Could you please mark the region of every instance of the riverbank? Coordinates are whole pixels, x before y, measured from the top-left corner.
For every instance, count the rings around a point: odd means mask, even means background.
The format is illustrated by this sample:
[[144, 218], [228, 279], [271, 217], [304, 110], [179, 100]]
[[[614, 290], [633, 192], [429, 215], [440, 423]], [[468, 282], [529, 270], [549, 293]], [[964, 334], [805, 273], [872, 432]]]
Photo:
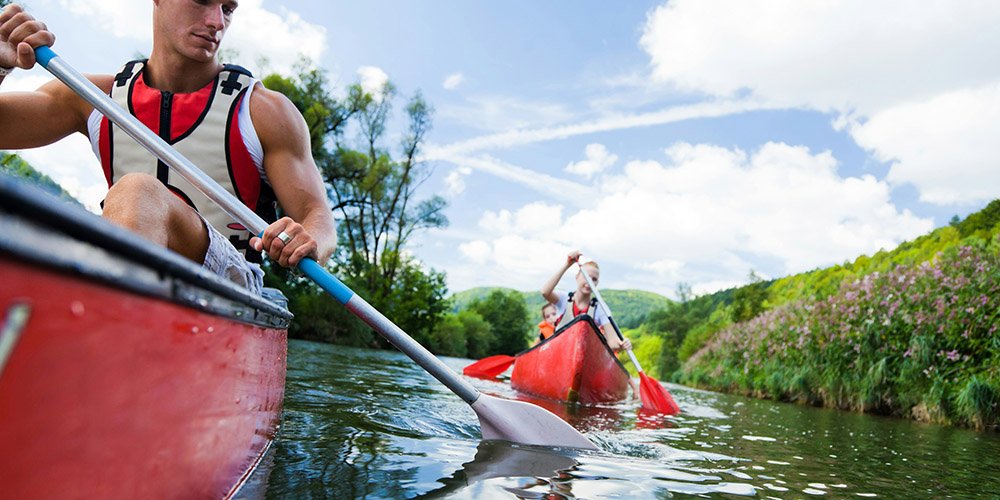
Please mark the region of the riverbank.
[[839, 291], [829, 297], [791, 302], [764, 313], [754, 319], [726, 327], [682, 365], [679, 382], [720, 391], [857, 411], [911, 418], [915, 420], [997, 430], [1000, 426], [1000, 283], [1000, 244], [996, 238], [953, 248], [922, 264], [899, 266], [889, 272], [875, 273], [842, 285]]

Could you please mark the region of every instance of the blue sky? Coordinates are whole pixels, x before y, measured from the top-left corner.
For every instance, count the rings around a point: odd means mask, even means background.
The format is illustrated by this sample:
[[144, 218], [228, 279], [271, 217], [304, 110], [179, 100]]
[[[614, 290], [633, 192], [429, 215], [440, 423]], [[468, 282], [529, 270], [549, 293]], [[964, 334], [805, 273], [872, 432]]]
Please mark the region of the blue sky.
[[[605, 288], [642, 288], [672, 296], [679, 282], [705, 293], [745, 282], [750, 269], [771, 278], [841, 262], [893, 246], [979, 208], [1000, 195], [1000, 70], [994, 60], [1000, 46], [1000, 6], [991, 2], [798, 2], [730, 0], [489, 2], [468, 0], [415, 2], [389, 1], [242, 0], [226, 42], [254, 72], [287, 71], [301, 52], [327, 71], [337, 89], [360, 80], [373, 87], [388, 77], [406, 97], [419, 89], [437, 111], [423, 156], [432, 174], [423, 189], [448, 197], [450, 227], [420, 235], [411, 252], [426, 265], [447, 272], [451, 291], [487, 284], [534, 290], [557, 269], [567, 250], [577, 248], [601, 263]], [[57, 33], [56, 51], [85, 72], [111, 72], [136, 53], [149, 53], [149, 1], [30, 0], [27, 8]], [[80, 137], [23, 155], [94, 207], [104, 194], [99, 167]], [[0, 90], [32, 89], [47, 79], [40, 69], [9, 76]]]

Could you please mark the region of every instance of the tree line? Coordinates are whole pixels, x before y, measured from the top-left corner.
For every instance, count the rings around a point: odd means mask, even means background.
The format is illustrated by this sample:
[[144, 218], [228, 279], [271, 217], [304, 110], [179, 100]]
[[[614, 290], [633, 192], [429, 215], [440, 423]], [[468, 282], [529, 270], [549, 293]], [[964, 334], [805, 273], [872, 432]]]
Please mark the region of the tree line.
[[[432, 123], [433, 109], [418, 92], [408, 98], [402, 106], [405, 128], [398, 138], [389, 137], [401, 96], [391, 81], [377, 89], [366, 90], [359, 84], [349, 85], [343, 98], [334, 98], [324, 71], [300, 65], [294, 76], [270, 75], [263, 79], [265, 87], [285, 94], [303, 115], [309, 128], [313, 156], [327, 187], [328, 197], [338, 222], [338, 248], [328, 265], [331, 271], [365, 299], [432, 352], [443, 355], [477, 357], [498, 353], [514, 353], [527, 347], [531, 323], [521, 296], [497, 291], [453, 313], [443, 272], [427, 268], [406, 250], [415, 233], [448, 225], [445, 200], [436, 194], [420, 199], [416, 193], [431, 171], [418, 157]], [[266, 284], [284, 291], [296, 316], [289, 331], [289, 336], [340, 344], [378, 348], [388, 347], [387, 342], [311, 283], [288, 270], [269, 265]]]

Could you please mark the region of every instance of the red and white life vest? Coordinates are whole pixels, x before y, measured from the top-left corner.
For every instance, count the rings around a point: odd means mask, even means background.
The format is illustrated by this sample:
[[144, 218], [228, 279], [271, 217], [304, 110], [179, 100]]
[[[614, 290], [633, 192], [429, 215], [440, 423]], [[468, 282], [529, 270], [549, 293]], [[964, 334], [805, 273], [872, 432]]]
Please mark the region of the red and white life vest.
[[[214, 80], [196, 92], [184, 94], [161, 91], [148, 86], [144, 78], [145, 60], [128, 62], [115, 77], [110, 95], [114, 100], [191, 161], [220, 185], [269, 222], [275, 220], [275, 196], [251, 157], [241, 134], [238, 120], [241, 102], [255, 81], [249, 71], [234, 65], [226, 65]], [[119, 128], [103, 118], [100, 124], [98, 142], [99, 155], [109, 186], [128, 173], [146, 173], [154, 176], [196, 210], [252, 262], [261, 262], [261, 255], [248, 247], [251, 233], [179, 175], [173, 172]]]

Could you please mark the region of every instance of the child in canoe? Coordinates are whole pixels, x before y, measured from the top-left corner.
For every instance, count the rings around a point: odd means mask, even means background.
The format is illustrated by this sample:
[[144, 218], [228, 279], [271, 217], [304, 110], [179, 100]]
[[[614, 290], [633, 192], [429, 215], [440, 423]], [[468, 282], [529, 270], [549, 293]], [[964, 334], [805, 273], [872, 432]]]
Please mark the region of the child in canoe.
[[[572, 292], [556, 292], [555, 288], [562, 277], [581, 257], [581, 252], [574, 250], [568, 254], [566, 261], [559, 271], [550, 278], [541, 289], [542, 295], [549, 304], [555, 307], [557, 318], [556, 324], [567, 322], [574, 317], [583, 314], [588, 314], [592, 317], [604, 336], [609, 347], [616, 353], [625, 349], [631, 349], [631, 344], [629, 340], [620, 341], [610, 324], [607, 317], [601, 309], [596, 306], [596, 299], [592, 299], [592, 291], [585, 278], [577, 272], [576, 278], [577, 288]], [[598, 264], [592, 260], [581, 264], [583, 272], [587, 272], [593, 283], [597, 286], [600, 276], [600, 270]]]
[[559, 315], [556, 307], [554, 304], [546, 303], [541, 309], [543, 320], [537, 325], [539, 329], [539, 335], [537, 340], [533, 344], [533, 345], [545, 340], [553, 335], [555, 330], [555, 326], [559, 319]]

